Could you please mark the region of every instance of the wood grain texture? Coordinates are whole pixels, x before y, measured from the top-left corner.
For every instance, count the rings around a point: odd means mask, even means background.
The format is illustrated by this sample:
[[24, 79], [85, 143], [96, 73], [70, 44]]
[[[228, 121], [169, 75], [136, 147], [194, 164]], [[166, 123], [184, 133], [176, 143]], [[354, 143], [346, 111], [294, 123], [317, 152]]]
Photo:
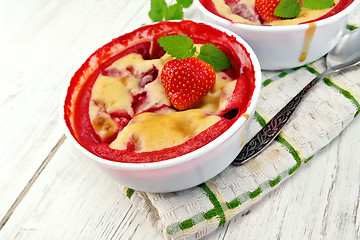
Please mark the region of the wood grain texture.
[[[76, 70], [92, 52], [115, 37], [150, 21], [147, 15], [151, 1], [141, 0], [136, 1], [116, 0], [101, 1], [93, 0], [81, 1], [39, 0], [33, 1], [17, 0], [0, 3], [1, 14], [0, 27], [0, 63], [2, 75], [0, 93], [0, 131], [2, 135], [0, 147], [0, 239], [164, 239], [125, 196], [117, 185], [76, 150], [64, 137], [58, 112], [60, 99], [66, 84]], [[290, 178], [247, 211], [237, 216], [205, 239], [360, 239], [360, 211], [359, 207], [360, 191], [360, 122], [356, 118], [346, 130]], [[192, 8], [186, 12], [186, 18], [197, 19], [196, 10]], [[264, 79], [272, 76], [278, 72], [263, 72]]]
[[[0, 180], [1, 197], [0, 202], [0, 219], [2, 219], [31, 179], [63, 134], [60, 124], [59, 107], [60, 98], [68, 81], [76, 70], [92, 52], [128, 28], [130, 19], [121, 16], [125, 13], [131, 12], [137, 17], [140, 23], [136, 21], [131, 27], [139, 26], [147, 18], [144, 6], [148, 1], [114, 1], [110, 4], [97, 1], [55, 1], [38, 1], [32, 8], [30, 2], [25, 1], [1, 3], [2, 12], [7, 14], [2, 18], [9, 17], [1, 22], [1, 58], [2, 86], [0, 90], [0, 103], [2, 115], [0, 122], [0, 130], [3, 136], [0, 146], [1, 157]], [[17, 24], [11, 25], [16, 20]]]
[[[66, 139], [55, 155], [43, 171], [12, 215], [0, 233], [0, 239], [13, 239], [19, 237], [23, 239], [114, 239], [128, 238], [135, 235], [145, 240], [145, 235], [152, 234], [156, 237], [157, 232], [149, 226], [147, 232], [137, 231], [139, 225], [147, 223], [143, 217], [125, 196], [120, 188], [109, 178], [75, 149]], [[16, 229], [16, 231], [6, 231], [9, 229]]]

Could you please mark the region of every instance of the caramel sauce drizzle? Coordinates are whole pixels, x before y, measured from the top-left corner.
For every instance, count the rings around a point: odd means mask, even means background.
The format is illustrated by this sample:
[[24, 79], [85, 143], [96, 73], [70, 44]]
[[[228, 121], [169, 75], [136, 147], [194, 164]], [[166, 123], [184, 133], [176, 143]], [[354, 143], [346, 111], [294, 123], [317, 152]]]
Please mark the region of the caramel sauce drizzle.
[[304, 39], [304, 43], [301, 54], [299, 58], [299, 62], [302, 62], [306, 60], [308, 54], [309, 48], [315, 32], [317, 26], [316, 23], [312, 22], [309, 24], [309, 28], [306, 31]]

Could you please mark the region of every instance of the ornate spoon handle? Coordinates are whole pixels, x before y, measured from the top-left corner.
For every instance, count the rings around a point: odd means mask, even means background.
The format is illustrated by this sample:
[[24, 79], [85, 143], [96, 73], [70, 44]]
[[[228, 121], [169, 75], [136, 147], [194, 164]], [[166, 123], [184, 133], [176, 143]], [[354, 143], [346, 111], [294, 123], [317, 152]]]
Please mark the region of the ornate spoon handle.
[[288, 121], [294, 112], [299, 103], [300, 103], [308, 91], [318, 82], [332, 71], [330, 68], [323, 73], [314, 78], [311, 82], [306, 85], [298, 94], [277, 113], [257, 134], [243, 147], [241, 151], [232, 163], [236, 165], [239, 165], [245, 162], [259, 153], [268, 145], [272, 142], [272, 141], [280, 132], [283, 127]]

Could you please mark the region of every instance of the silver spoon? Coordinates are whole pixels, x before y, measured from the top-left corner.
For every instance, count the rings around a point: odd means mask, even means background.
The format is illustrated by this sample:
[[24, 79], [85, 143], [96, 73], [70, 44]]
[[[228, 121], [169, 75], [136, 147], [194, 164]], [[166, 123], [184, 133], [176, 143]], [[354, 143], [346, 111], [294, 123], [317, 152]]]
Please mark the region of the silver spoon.
[[342, 37], [336, 46], [327, 54], [326, 61], [327, 67], [326, 71], [316, 77], [308, 84], [288, 103], [252, 138], [242, 149], [241, 151], [232, 163], [236, 165], [240, 165], [261, 152], [265, 147], [271, 143], [273, 139], [277, 136], [283, 127], [288, 121], [298, 105], [302, 100], [308, 91], [319, 81], [331, 73], [337, 72], [345, 68], [353, 66], [360, 63], [360, 29], [356, 29]]

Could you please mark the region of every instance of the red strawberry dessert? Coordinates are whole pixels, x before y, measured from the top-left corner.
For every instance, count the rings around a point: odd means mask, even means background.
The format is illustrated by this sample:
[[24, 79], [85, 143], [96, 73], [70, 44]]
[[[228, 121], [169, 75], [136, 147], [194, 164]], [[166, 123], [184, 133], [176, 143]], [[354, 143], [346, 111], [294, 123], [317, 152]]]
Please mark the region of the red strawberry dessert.
[[[97, 156], [113, 161], [135, 163], [156, 162], [180, 156], [202, 147], [222, 134], [245, 112], [255, 88], [254, 68], [246, 50], [235, 38], [204, 24], [189, 21], [163, 22], [143, 27], [115, 39], [92, 54], [75, 74], [72, 79], [65, 98], [64, 115], [66, 124], [72, 135], [81, 146]], [[215, 71], [211, 65], [200, 59], [201, 51], [183, 59], [176, 59], [167, 53], [157, 40], [165, 36], [180, 35], [190, 37], [195, 45], [194, 50], [211, 44], [221, 51], [230, 63], [229, 68]]]
[[179, 59], [174, 59], [166, 63], [161, 72], [161, 79], [166, 92], [172, 105], [179, 110], [184, 110], [189, 108], [196, 102], [204, 96], [208, 91], [212, 89], [216, 81], [216, 75], [213, 67], [197, 58], [192, 57], [178, 60]]
[[200, 3], [208, 10], [216, 15], [234, 22], [256, 25], [293, 25], [320, 20], [331, 16], [341, 11], [351, 4], [355, 0], [331, 0], [327, 1], [309, 0], [296, 1], [280, 0], [199, 0]]

